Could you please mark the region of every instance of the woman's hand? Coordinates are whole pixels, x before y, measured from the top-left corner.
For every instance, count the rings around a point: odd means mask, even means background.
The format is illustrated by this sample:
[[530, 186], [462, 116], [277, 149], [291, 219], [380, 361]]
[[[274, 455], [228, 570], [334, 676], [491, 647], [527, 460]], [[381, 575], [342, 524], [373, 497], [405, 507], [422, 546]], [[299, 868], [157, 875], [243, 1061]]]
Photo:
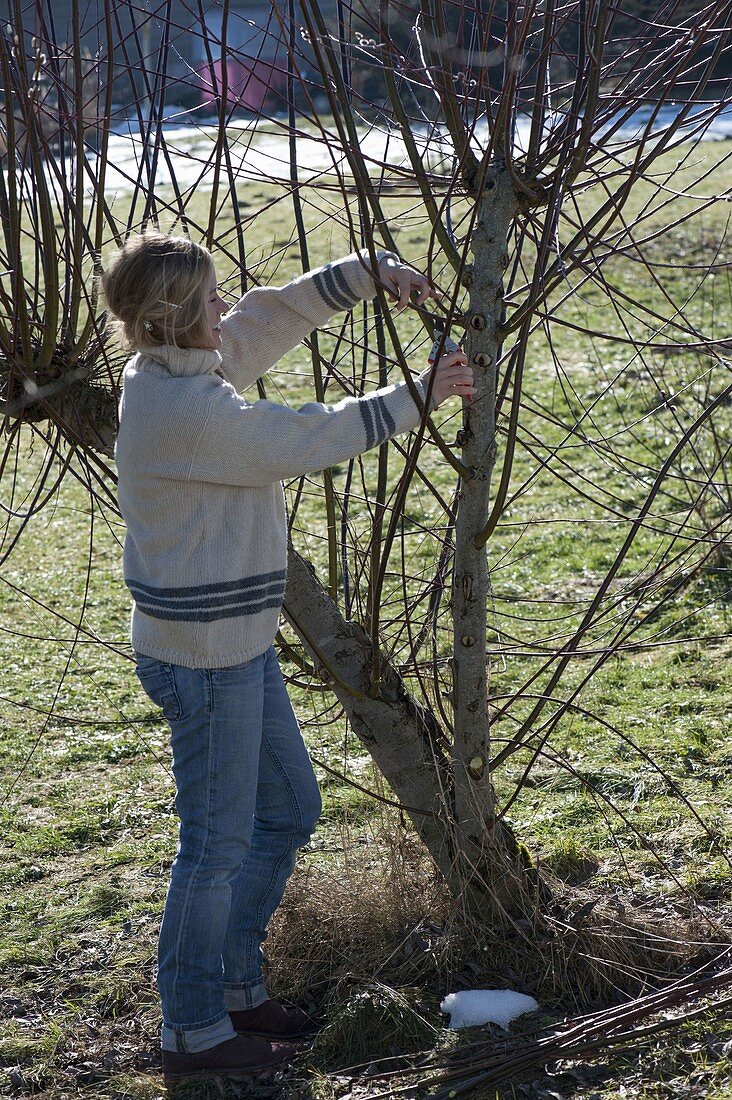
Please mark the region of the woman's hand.
[[455, 396], [471, 398], [476, 392], [473, 369], [469, 366], [467, 357], [461, 349], [444, 355], [437, 361], [436, 365], [425, 370], [420, 376], [420, 380], [428, 385], [431, 374], [435, 374], [431, 392], [433, 407], [437, 407], [449, 398]]
[[426, 277], [390, 254], [385, 256], [380, 260], [378, 269], [379, 277], [389, 292], [397, 299], [396, 310], [402, 310], [411, 303], [421, 306], [428, 297], [436, 298], [439, 296]]

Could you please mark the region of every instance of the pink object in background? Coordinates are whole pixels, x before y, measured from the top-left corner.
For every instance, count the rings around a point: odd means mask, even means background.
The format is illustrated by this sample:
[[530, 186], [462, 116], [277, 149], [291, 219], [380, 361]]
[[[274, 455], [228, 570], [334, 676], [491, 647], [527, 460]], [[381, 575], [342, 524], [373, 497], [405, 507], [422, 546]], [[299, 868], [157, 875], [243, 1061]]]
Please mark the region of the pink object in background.
[[225, 98], [227, 108], [237, 108], [256, 114], [266, 108], [285, 103], [286, 83], [286, 49], [279, 24], [273, 17], [271, 4], [265, 0], [239, 0], [231, 4], [225, 23], [223, 7], [219, 5], [206, 5], [205, 21], [208, 42], [199, 40], [195, 43], [198, 53], [196, 64], [201, 81], [202, 103], [217, 106], [219, 95]]
[[[286, 79], [276, 64], [270, 61], [253, 58], [228, 57], [226, 63], [226, 98], [228, 107], [237, 106], [247, 110], [256, 112], [262, 109], [269, 95], [284, 95]], [[205, 90], [202, 98], [204, 103], [213, 102], [213, 96], [207, 89], [212, 88], [219, 90], [223, 87], [221, 62], [218, 58], [212, 65], [213, 74], [210, 67], [203, 68], [204, 86]]]

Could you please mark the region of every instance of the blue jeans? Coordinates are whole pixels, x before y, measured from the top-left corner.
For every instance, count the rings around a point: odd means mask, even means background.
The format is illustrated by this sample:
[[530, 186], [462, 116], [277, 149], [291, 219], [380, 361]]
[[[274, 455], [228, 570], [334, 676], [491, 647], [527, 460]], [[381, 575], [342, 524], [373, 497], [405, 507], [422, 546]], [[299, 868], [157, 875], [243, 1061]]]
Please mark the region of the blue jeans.
[[322, 808], [317, 783], [280, 671], [273, 648], [238, 667], [195, 670], [138, 655], [137, 674], [148, 696], [162, 709], [172, 731], [173, 768], [177, 787], [176, 809], [180, 819], [180, 842], [171, 877], [159, 939], [158, 982], [163, 1014], [163, 1049], [194, 1054], [235, 1036], [228, 1011], [255, 1007], [268, 998], [262, 978], [262, 946], [270, 917], [281, 900], [298, 848], [308, 842]]

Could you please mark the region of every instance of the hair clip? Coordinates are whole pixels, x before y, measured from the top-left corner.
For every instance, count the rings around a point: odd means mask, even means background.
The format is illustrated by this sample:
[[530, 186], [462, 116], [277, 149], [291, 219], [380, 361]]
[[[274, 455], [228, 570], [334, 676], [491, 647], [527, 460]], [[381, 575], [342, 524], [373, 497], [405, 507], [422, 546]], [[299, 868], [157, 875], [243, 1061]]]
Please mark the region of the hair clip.
[[173, 303], [162, 299], [158, 299], [159, 303], [169, 308], [178, 310], [183, 307], [179, 304]]
[[143, 326], [147, 332], [151, 333], [153, 330], [153, 323], [148, 320], [143, 322]]

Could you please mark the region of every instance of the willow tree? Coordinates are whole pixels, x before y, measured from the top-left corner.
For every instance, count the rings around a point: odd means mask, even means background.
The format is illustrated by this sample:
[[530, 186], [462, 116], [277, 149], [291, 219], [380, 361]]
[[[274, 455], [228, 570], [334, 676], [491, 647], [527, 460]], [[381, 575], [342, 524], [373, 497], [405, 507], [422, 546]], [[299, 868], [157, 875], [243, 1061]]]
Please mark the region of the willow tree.
[[[2, 42], [4, 173], [0, 175], [2, 347], [7, 462], [23, 422], [86, 465], [101, 500], [113, 502], [113, 449], [120, 354], [107, 335], [97, 279], [107, 249], [144, 224], [160, 223], [203, 239], [229, 267], [231, 296], [255, 284], [264, 259], [247, 251], [255, 223], [276, 214], [295, 228], [275, 249], [295, 245], [305, 270], [326, 258], [313, 254], [312, 233], [327, 221], [357, 248], [384, 245], [427, 270], [444, 294], [438, 307], [395, 322], [384, 294], [309, 342], [315, 395], [328, 400], [397, 375], [449, 336], [465, 346], [479, 390], [460, 416], [425, 413], [417, 434], [317, 480], [324, 538], [317, 568], [308, 562], [297, 512], [313, 479], [289, 485], [292, 537], [285, 614], [291, 629], [280, 640], [304, 679], [331, 691], [455, 894], [495, 921], [533, 910], [541, 883], [504, 816], [537, 761], [551, 757], [551, 736], [568, 713], [581, 713], [580, 691], [612, 656], [653, 642], [654, 621], [674, 597], [676, 581], [730, 555], [730, 496], [723, 420], [730, 393], [726, 335], [715, 332], [707, 290], [728, 272], [719, 249], [701, 257], [695, 294], [680, 286], [660, 241], [682, 242], [718, 201], [713, 172], [720, 160], [699, 144], [730, 104], [727, 0], [620, 3], [615, 0], [336, 0], [276, 0], [245, 12], [232, 3], [70, 2], [69, 17], [49, 0], [12, 0]], [[515, 602], [510, 616], [497, 613], [490, 579], [499, 531], [545, 479], [616, 527], [610, 566], [583, 586], [573, 611], [534, 639], [532, 615]], [[681, 387], [695, 404], [669, 443], [650, 446], [626, 488], [589, 482], [582, 455], [597, 454], [614, 475], [629, 466], [621, 442], [603, 429], [601, 400], [617, 403], [639, 367], [667, 410]], [[555, 348], [558, 329], [570, 329], [595, 362], [602, 393], [580, 394]], [[554, 371], [567, 408], [561, 415], [537, 403], [525, 378], [537, 362]], [[503, 693], [490, 688], [490, 664], [523, 653], [528, 659], [518, 685]], [[493, 788], [496, 769], [510, 760], [521, 776], [499, 806]], [[429, 560], [410, 570], [410, 523], [429, 544]], [[656, 539], [646, 567], [627, 570], [641, 534]], [[435, 459], [452, 470], [454, 492], [447, 500], [435, 475]], [[252, 213], [246, 188], [264, 179], [269, 198]], [[415, 517], [411, 503], [417, 486], [430, 502], [429, 519]], [[636, 266], [636, 294], [617, 276], [620, 262]], [[427, 248], [400, 246], [405, 228]], [[494, 737], [497, 720], [511, 723], [511, 736]]]

